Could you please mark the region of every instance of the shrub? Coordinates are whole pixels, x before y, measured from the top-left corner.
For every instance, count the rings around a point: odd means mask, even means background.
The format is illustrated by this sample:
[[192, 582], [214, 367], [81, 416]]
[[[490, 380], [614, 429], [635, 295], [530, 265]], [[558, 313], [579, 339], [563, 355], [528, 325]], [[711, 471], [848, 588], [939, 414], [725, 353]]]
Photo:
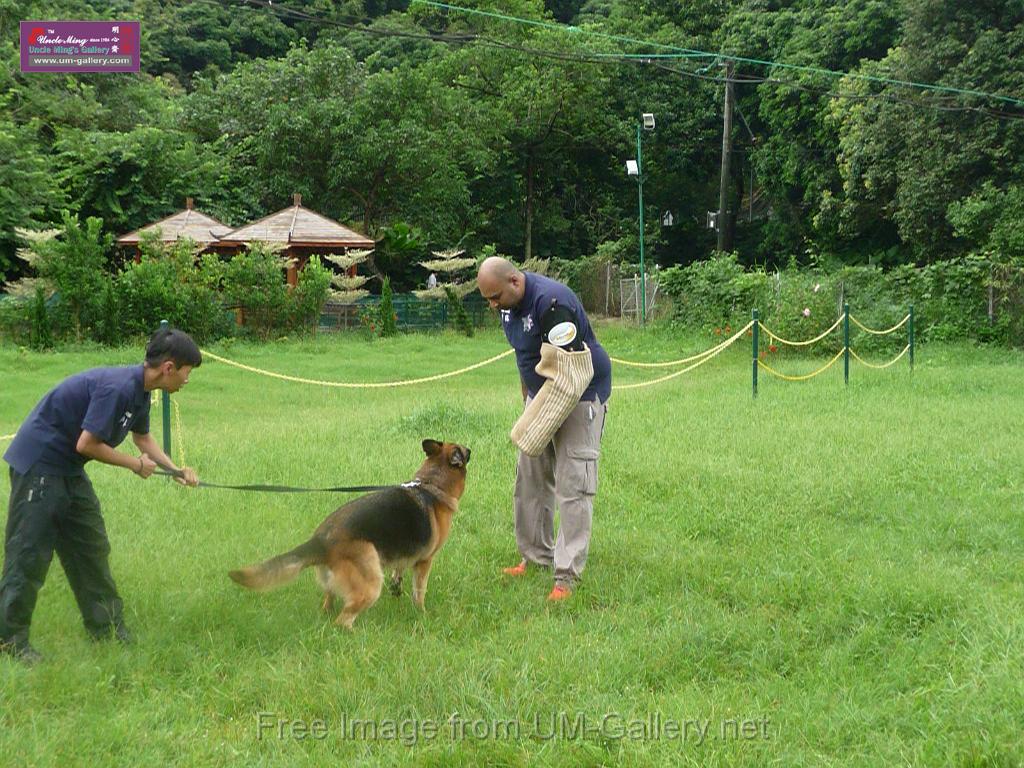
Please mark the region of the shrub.
[[290, 294], [290, 324], [293, 329], [300, 330], [308, 327], [315, 333], [321, 313], [329, 295], [333, 272], [324, 266], [318, 256], [312, 256], [298, 276], [297, 284]]
[[384, 277], [382, 285], [382, 289], [380, 302], [377, 309], [377, 332], [379, 336], [384, 337], [394, 336], [398, 334], [397, 319], [393, 303], [393, 294], [389, 277]]
[[113, 280], [118, 320], [117, 332], [110, 338], [98, 339], [110, 343], [130, 336], [146, 336], [159, 326], [161, 320], [187, 331], [199, 344], [231, 333], [231, 321], [224, 308], [217, 289], [221, 279], [222, 268], [216, 256], [205, 257], [196, 265], [194, 254], [195, 245], [185, 240], [169, 247], [150, 239], [140, 244], [140, 260], [126, 264]]
[[[817, 268], [800, 269], [795, 266], [769, 273], [761, 269], [743, 270], [734, 254], [720, 254], [708, 260], [684, 267], [675, 267], [662, 271], [662, 288], [674, 301], [673, 323], [703, 331], [742, 326], [749, 322], [751, 309], [758, 308], [761, 321], [778, 335], [794, 341], [812, 338], [827, 329], [841, 314], [844, 302], [849, 303], [851, 316], [867, 327], [879, 330], [896, 325], [914, 305], [916, 338], [923, 340], [969, 339], [1021, 345], [1024, 341], [1024, 268], [1019, 261], [997, 264], [979, 254], [918, 267], [903, 265], [887, 271], [873, 266], [846, 267], [829, 274]], [[850, 330], [858, 348], [890, 348], [891, 339], [859, 332], [854, 324]], [[826, 348], [838, 349], [842, 342], [838, 335], [828, 338]], [[991, 299], [994, 315], [990, 322], [988, 307]]]
[[673, 300], [674, 308], [673, 321], [688, 327], [706, 330], [727, 325], [744, 325], [749, 318], [751, 309], [775, 303], [771, 278], [762, 270], [745, 272], [735, 254], [720, 253], [705, 261], [695, 263], [686, 267], [672, 267], [661, 272], [661, 287]]
[[461, 299], [452, 288], [448, 287], [445, 291], [448, 305], [451, 309], [455, 325], [458, 330], [468, 337], [472, 337], [475, 331], [471, 320]]
[[91, 332], [92, 327], [101, 316], [103, 289], [106, 278], [106, 254], [113, 240], [112, 235], [102, 235], [102, 219], [90, 216], [83, 227], [77, 216], [64, 211], [62, 230], [57, 237], [35, 242], [31, 245], [38, 257], [34, 262], [39, 277], [48, 282], [60, 295], [60, 302], [56, 307], [52, 318], [57, 325], [69, 328], [77, 342]]
[[54, 342], [46, 301], [45, 289], [41, 285], [36, 287], [36, 291], [31, 306], [31, 321], [30, 346], [37, 350], [45, 350], [53, 348]]
[[247, 250], [233, 256], [224, 271], [224, 295], [229, 304], [243, 308], [246, 326], [254, 331], [260, 338], [267, 339], [277, 330], [288, 324], [281, 319], [287, 316], [288, 291], [284, 276], [285, 261], [275, 250], [257, 242]]
[[103, 344], [113, 345], [117, 343], [120, 333], [120, 324], [121, 314], [119, 310], [119, 304], [115, 288], [115, 283], [114, 279], [108, 279], [104, 283], [100, 317], [95, 330], [95, 338]]

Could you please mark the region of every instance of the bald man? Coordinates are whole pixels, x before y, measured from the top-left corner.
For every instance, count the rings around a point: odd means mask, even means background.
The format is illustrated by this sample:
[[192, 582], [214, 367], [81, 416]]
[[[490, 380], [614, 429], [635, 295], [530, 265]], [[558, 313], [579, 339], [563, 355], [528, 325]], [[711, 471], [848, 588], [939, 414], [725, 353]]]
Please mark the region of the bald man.
[[[586, 564], [592, 526], [593, 504], [597, 488], [600, 446], [611, 389], [611, 365], [607, 354], [598, 342], [580, 300], [567, 286], [544, 276], [519, 270], [512, 262], [500, 257], [490, 257], [481, 264], [478, 274], [478, 288], [492, 309], [499, 310], [505, 335], [515, 351], [525, 405], [536, 396], [546, 380], [534, 370], [541, 359], [541, 343], [550, 343], [568, 351], [591, 350], [594, 377], [539, 457], [519, 452], [514, 497], [515, 531], [521, 562], [502, 571], [511, 577], [523, 576], [532, 565], [554, 570], [554, 586], [547, 600], [556, 601], [570, 598]], [[560, 524], [556, 539], [553, 528], [556, 502], [560, 513]]]

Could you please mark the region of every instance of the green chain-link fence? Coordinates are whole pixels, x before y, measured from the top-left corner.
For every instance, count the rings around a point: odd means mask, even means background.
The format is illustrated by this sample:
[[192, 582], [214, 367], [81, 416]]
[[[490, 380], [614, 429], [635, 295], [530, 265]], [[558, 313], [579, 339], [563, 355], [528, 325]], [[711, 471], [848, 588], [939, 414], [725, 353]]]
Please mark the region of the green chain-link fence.
[[[447, 301], [435, 299], [421, 299], [412, 294], [397, 294], [392, 299], [399, 329], [405, 330], [439, 330], [454, 324], [454, 315]], [[357, 329], [366, 325], [365, 318], [372, 317], [381, 300], [379, 296], [368, 296], [353, 304], [327, 303], [320, 315], [319, 330], [326, 331]], [[480, 295], [470, 294], [463, 299], [463, 305], [474, 326], [483, 326], [496, 321], [496, 313], [491, 313], [485, 301]]]

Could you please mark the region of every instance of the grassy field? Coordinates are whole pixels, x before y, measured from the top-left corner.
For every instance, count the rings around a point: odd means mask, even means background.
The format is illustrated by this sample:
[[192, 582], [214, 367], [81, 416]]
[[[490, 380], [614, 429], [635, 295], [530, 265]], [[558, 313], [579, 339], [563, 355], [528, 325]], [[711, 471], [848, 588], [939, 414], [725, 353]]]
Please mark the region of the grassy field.
[[[498, 569], [516, 560], [510, 503], [516, 458], [506, 436], [519, 410], [517, 378], [510, 358], [439, 384], [382, 390], [327, 389], [272, 380], [209, 361], [179, 396], [186, 459], [208, 482], [322, 485], [401, 482], [419, 466], [424, 436], [460, 441], [473, 449], [466, 494], [449, 543], [434, 564], [425, 614], [386, 594], [347, 634], [321, 615], [312, 574], [275, 592], [258, 595], [237, 589], [225, 572], [297, 545], [343, 497], [189, 489], [96, 464], [91, 471], [113, 542], [112, 564], [138, 643], [128, 648], [87, 643], [69, 588], [56, 560], [40, 597], [31, 637], [48, 660], [32, 670], [0, 660], [0, 761], [6, 765], [372, 765], [1015, 766], [1024, 763], [1024, 548], [1022, 354], [952, 345], [919, 347], [913, 375], [904, 361], [882, 372], [855, 365], [845, 388], [840, 365], [808, 383], [792, 384], [762, 376], [759, 398], [751, 398], [749, 351], [743, 343], [704, 367], [658, 386], [614, 394], [604, 441], [592, 547], [584, 582], [568, 605], [547, 606], [550, 577], [536, 572], [519, 581], [504, 580]], [[212, 348], [220, 354], [268, 369], [319, 379], [377, 381], [433, 374], [472, 363], [506, 349], [496, 330], [473, 338], [422, 335], [372, 342], [353, 337]], [[61, 377], [90, 366], [136, 362], [141, 350], [88, 350], [39, 355], [1, 348], [0, 434], [12, 433], [37, 399]], [[635, 360], [668, 360], [712, 345], [608, 326], [600, 334], [611, 354]], [[652, 378], [659, 372], [616, 369], [618, 384]], [[807, 372], [821, 362], [794, 358], [776, 364], [789, 372]]]

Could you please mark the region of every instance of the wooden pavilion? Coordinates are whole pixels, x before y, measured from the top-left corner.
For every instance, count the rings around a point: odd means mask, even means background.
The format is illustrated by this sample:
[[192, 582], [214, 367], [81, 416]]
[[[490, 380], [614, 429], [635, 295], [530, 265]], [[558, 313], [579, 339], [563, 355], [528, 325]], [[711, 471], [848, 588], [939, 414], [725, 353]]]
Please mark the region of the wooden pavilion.
[[171, 243], [188, 238], [206, 249], [219, 242], [220, 237], [230, 232], [231, 228], [217, 220], [195, 209], [193, 205], [193, 198], [188, 197], [185, 209], [165, 218], [117, 238], [116, 244], [133, 252], [133, 257], [138, 261], [140, 239], [145, 234], [159, 230], [161, 242]]
[[228, 252], [242, 248], [253, 242], [277, 243], [283, 246], [283, 255], [294, 260], [293, 265], [288, 268], [287, 279], [290, 285], [296, 285], [298, 271], [307, 263], [311, 255], [327, 253], [345, 253], [351, 249], [371, 249], [376, 245], [373, 240], [301, 205], [301, 195], [293, 194], [293, 205], [221, 236], [216, 245], [217, 251]]

